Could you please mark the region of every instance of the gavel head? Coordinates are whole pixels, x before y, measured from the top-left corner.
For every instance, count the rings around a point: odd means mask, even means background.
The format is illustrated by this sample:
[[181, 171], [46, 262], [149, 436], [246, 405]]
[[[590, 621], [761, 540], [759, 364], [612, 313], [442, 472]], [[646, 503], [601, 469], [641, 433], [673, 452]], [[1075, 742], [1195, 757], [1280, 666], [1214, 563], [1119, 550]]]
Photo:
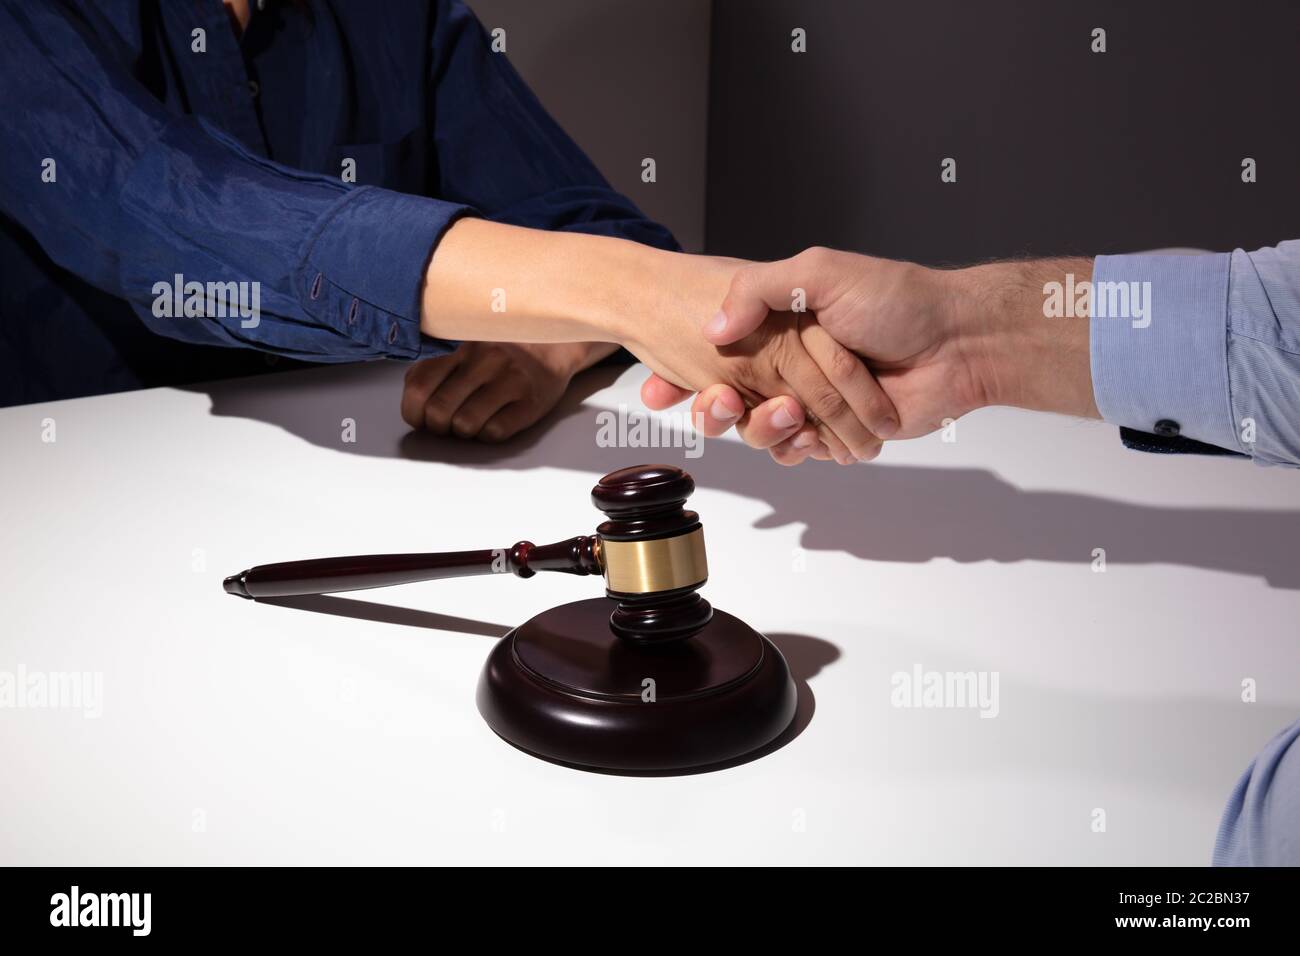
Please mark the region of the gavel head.
[[712, 607], [697, 592], [708, 577], [702, 526], [698, 515], [683, 506], [696, 487], [690, 475], [673, 466], [651, 465], [626, 468], [604, 476], [592, 490], [592, 502], [609, 518], [597, 528], [599, 559], [605, 575], [608, 596], [619, 602], [609, 621], [615, 635], [637, 644], [660, 644], [688, 638], [703, 628], [712, 618]]

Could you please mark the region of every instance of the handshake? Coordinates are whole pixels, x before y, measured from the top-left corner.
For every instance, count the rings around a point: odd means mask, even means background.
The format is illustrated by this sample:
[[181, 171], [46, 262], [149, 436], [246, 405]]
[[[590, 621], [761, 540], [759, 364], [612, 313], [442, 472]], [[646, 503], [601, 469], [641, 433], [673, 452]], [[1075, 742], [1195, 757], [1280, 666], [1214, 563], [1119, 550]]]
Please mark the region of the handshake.
[[[438, 338], [526, 342], [531, 344], [467, 345], [450, 355], [415, 364], [408, 374], [401, 412], [411, 426], [499, 440], [540, 418], [559, 399], [573, 373], [622, 345], [653, 370], [641, 389], [644, 403], [657, 410], [694, 398], [692, 420], [710, 438], [736, 426], [745, 442], [789, 466], [811, 458], [847, 464], [875, 459], [885, 441], [923, 436], [979, 407], [1002, 404], [1099, 418], [1093, 397], [1088, 350], [1088, 319], [1044, 318], [1044, 287], [1072, 275], [1077, 283], [1091, 278], [1091, 258], [998, 263], [948, 271], [815, 247], [778, 262], [762, 263], [669, 253], [602, 237], [545, 233], [471, 220], [451, 230], [431, 261], [424, 289], [424, 331]], [[495, 297], [490, 312], [473, 298], [490, 284]]]

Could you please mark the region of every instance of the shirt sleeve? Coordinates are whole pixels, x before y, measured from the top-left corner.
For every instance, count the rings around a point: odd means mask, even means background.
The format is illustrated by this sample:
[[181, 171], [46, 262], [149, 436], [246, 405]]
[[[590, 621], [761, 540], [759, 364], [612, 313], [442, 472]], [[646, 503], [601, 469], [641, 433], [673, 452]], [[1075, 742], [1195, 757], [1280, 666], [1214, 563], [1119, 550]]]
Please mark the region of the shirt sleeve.
[[1096, 402], [1104, 420], [1144, 432], [1165, 432], [1247, 456], [1263, 464], [1300, 466], [1300, 241], [1248, 253], [1239, 249], [1230, 254], [1098, 256], [1094, 262], [1090, 328], [1091, 368]]
[[438, 0], [432, 43], [432, 96], [435, 114], [434, 145], [439, 167], [438, 195], [471, 206], [494, 221], [556, 231], [575, 231], [619, 237], [670, 250], [680, 248], [667, 228], [647, 218], [631, 200], [614, 190], [588, 157], [549, 114], [511, 65], [505, 52], [497, 52], [482, 25], [461, 0]]
[[[0, 2], [0, 136], [6, 143], [6, 175], [0, 178], [0, 210], [29, 232], [55, 264], [131, 304], [143, 322], [157, 333], [200, 344], [249, 347], [316, 362], [385, 357], [411, 358], [446, 348], [420, 335], [420, 293], [427, 259], [446, 228], [468, 210], [467, 204], [416, 197], [294, 170], [260, 157], [200, 119], [170, 113], [130, 75], [115, 64], [81, 22], [59, 5]], [[176, 308], [195, 289], [203, 289], [194, 309]], [[240, 308], [223, 301], [238, 294]]]

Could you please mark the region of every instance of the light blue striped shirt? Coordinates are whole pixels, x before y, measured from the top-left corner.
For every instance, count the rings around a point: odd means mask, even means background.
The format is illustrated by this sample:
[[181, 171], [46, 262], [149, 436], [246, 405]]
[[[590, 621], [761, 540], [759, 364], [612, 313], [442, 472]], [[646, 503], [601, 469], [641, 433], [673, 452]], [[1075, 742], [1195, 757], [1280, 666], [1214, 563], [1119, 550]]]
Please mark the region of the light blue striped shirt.
[[1090, 334], [1091, 366], [1095, 400], [1104, 420], [1150, 433], [1161, 420], [1176, 422], [1182, 436], [1248, 455], [1258, 463], [1300, 466], [1300, 240], [1254, 251], [1195, 255], [1141, 254], [1097, 257], [1094, 264]]
[[1276, 735], [1250, 765], [1237, 783], [1222, 817], [1213, 852], [1213, 865], [1242, 866], [1300, 866], [1300, 720]]
[[[1300, 240], [1248, 253], [1239, 249], [1230, 254], [1098, 256], [1094, 262], [1090, 351], [1094, 395], [1106, 421], [1151, 433], [1161, 420], [1176, 422], [1181, 436], [1242, 453], [1261, 463], [1300, 466]], [[1216, 865], [1300, 865], [1300, 724], [1298, 720], [1272, 739], [1241, 777], [1224, 811], [1212, 856]]]

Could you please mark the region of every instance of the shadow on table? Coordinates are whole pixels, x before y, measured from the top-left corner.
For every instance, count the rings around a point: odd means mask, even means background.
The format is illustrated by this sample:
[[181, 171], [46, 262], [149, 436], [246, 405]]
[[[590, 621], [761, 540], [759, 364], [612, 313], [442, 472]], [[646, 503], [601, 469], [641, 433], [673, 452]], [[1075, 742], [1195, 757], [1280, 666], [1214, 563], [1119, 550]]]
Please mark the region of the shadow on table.
[[510, 630], [509, 626], [438, 613], [368, 601], [323, 594], [259, 599], [257, 603], [378, 623], [438, 630], [500, 638]]
[[[922, 780], [967, 779], [1029, 771], [1051, 777], [1066, 774], [1093, 780], [1116, 780], [1135, 787], [1162, 786], [1174, 793], [1196, 792], [1225, 799], [1233, 781], [1263, 744], [1297, 717], [1292, 708], [1223, 700], [1098, 697], [1011, 680], [1000, 681], [998, 718], [986, 721], [970, 710], [897, 708], [889, 705], [889, 673], [879, 672], [877, 707], [866, 716], [875, 725], [863, 728], [861, 738], [846, 738], [845, 761], [869, 760], [888, 772]], [[829, 641], [801, 634], [768, 634], [787, 660], [798, 691], [797, 712], [789, 728], [773, 742], [741, 758], [686, 771], [636, 773], [593, 771], [626, 776], [678, 776], [712, 772], [752, 762], [785, 747], [809, 727], [817, 707], [810, 681], [842, 655]], [[501, 638], [510, 626], [348, 598], [323, 595], [263, 600], [259, 603], [380, 623]], [[882, 650], [889, 659], [953, 662], [949, 650], [921, 645], [911, 635], [906, 640], [887, 638]], [[1103, 804], [1114, 792], [1108, 789], [1097, 794]], [[855, 752], [865, 745], [870, 754]]]
[[[1226, 801], [1234, 783], [1265, 743], [1300, 717], [1295, 707], [1240, 701], [1235, 674], [1225, 678], [1225, 694], [1211, 698], [1156, 696], [1135, 691], [1125, 695], [1088, 693], [1036, 684], [1001, 673], [996, 717], [984, 720], [974, 709], [913, 709], [891, 706], [891, 674], [882, 668], [878, 676], [883, 692], [874, 697], [861, 740], [847, 744], [858, 752], [853, 762], [878, 761], [885, 771], [936, 783], [946, 778], [969, 784], [982, 778], [1005, 780], [1015, 774], [1044, 781], [1073, 778], [1102, 784], [1093, 803], [1067, 811], [1085, 817], [1093, 806], [1105, 807], [1124, 793], [1160, 787], [1174, 804], [1189, 793]], [[929, 646], [912, 635], [884, 638], [885, 657], [907, 669], [909, 661], [975, 671], [954, 660], [951, 647]], [[1207, 864], [1214, 833], [1209, 833], [1204, 847]]]
[[[771, 511], [755, 524], [766, 529], [799, 522], [806, 526], [801, 543], [805, 549], [842, 551], [864, 560], [923, 562], [945, 557], [959, 562], [1036, 560], [1080, 563], [1092, 561], [1093, 548], [1104, 548], [1108, 564], [1163, 563], [1256, 576], [1279, 588], [1300, 589], [1300, 563], [1294, 555], [1300, 536], [1300, 511], [1142, 506], [1083, 494], [1021, 490], [984, 469], [877, 465], [847, 468], [818, 464], [786, 469], [734, 441], [711, 442], [701, 458], [685, 459], [681, 448], [636, 450], [601, 447], [596, 441], [600, 408], [583, 402], [622, 373], [620, 368], [599, 368], [579, 377], [556, 411], [536, 426], [502, 445], [490, 445], [410, 431], [397, 414], [403, 365], [372, 363], [218, 383], [200, 388], [211, 396], [213, 415], [246, 417], [275, 425], [318, 446], [357, 454], [441, 462], [472, 468], [518, 471], [541, 467], [570, 467], [587, 483], [603, 473], [644, 459], [683, 463], [700, 486], [721, 489], [767, 503]], [[355, 443], [342, 441], [342, 420], [355, 421]]]

